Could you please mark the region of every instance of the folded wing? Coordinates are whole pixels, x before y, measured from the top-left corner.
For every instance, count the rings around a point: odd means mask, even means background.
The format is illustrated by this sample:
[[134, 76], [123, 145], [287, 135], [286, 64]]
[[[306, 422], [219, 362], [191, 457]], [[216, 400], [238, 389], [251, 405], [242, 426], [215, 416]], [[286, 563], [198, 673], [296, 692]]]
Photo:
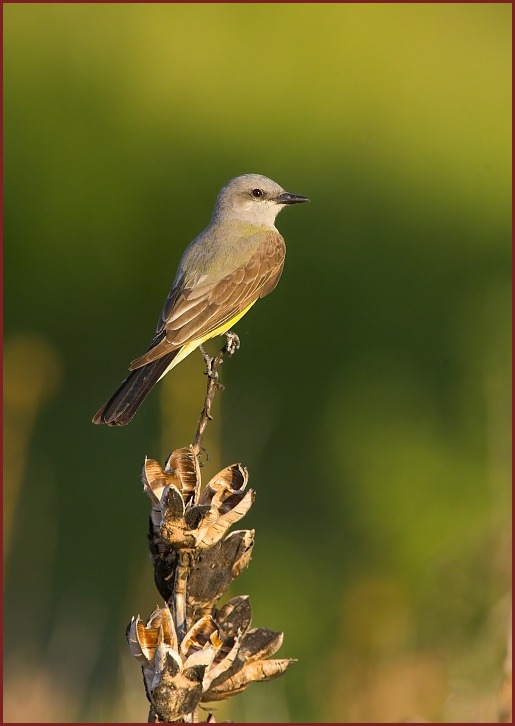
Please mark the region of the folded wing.
[[283, 269], [285, 254], [285, 244], [281, 235], [271, 232], [265, 238], [262, 244], [245, 265], [238, 268], [215, 283], [184, 288], [180, 290], [172, 290], [163, 310], [161, 320], [149, 350], [131, 363], [130, 370], [134, 370], [160, 358], [194, 340], [206, 339], [215, 331], [240, 314], [260, 297], [267, 295], [277, 285]]

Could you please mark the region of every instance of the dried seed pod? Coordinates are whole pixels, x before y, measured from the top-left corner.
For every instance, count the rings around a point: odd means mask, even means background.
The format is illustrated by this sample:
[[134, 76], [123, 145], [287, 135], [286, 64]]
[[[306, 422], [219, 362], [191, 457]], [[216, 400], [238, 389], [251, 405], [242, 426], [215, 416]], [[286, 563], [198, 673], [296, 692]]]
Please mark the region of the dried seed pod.
[[197, 665], [180, 672], [174, 673], [174, 661], [169, 659], [160, 675], [159, 681], [151, 693], [153, 706], [161, 721], [170, 722], [175, 722], [193, 712], [199, 704], [202, 696], [202, 683], [206, 666]]
[[[237, 463], [222, 470], [201, 490], [200, 468], [191, 446], [171, 452], [164, 469], [154, 460], [146, 458], [142, 473], [143, 486], [152, 504], [148, 539], [156, 584], [161, 595], [172, 607], [155, 608], [145, 626], [139, 617], [131, 619], [127, 634], [131, 651], [142, 667], [147, 696], [151, 704], [149, 722], [175, 722], [192, 717], [201, 703], [226, 699], [246, 689], [250, 683], [268, 680], [282, 674], [292, 661], [288, 659], [268, 659], [281, 647], [283, 634], [264, 628], [251, 628], [252, 614], [248, 596], [233, 597], [219, 609], [215, 606], [232, 582], [249, 563], [254, 543], [254, 530], [240, 530], [227, 534], [230, 526], [240, 520], [253, 504], [255, 493], [247, 488], [248, 470]], [[211, 714], [206, 722], [215, 723]]]
[[202, 697], [202, 702], [209, 703], [207, 702], [222, 700], [233, 696], [243, 691], [253, 682], [260, 682], [270, 680], [279, 676], [283, 673], [294, 660], [292, 659], [282, 659], [278, 660], [259, 660], [245, 665], [236, 673], [232, 676], [207, 690]]
[[222, 638], [236, 637], [238, 635], [246, 632], [250, 626], [252, 617], [250, 604], [250, 600], [248, 596], [237, 596], [228, 601], [217, 613], [215, 617]]
[[194, 453], [192, 446], [176, 449], [170, 455], [165, 465], [165, 472], [171, 474], [179, 480], [180, 484], [180, 489], [185, 502], [188, 503], [190, 499], [200, 485], [201, 480], [200, 469], [197, 456]]
[[157, 548], [160, 552], [167, 546], [177, 549], [207, 549], [221, 540], [225, 535], [230, 527], [244, 516], [252, 504], [255, 496], [253, 491], [244, 492], [248, 479], [248, 471], [238, 463], [227, 467], [214, 477], [205, 489], [197, 505], [194, 501], [194, 493], [200, 486], [200, 471], [197, 460], [190, 447], [171, 452], [164, 471], [155, 460], [145, 459], [142, 476], [145, 491], [152, 500], [151, 520], [156, 533], [154, 539], [159, 540]]
[[219, 598], [226, 592], [232, 581], [249, 564], [254, 540], [254, 531], [241, 530], [232, 533], [212, 547], [201, 551], [197, 554], [193, 561], [188, 580], [187, 615], [189, 621], [196, 618], [202, 613], [209, 612]]

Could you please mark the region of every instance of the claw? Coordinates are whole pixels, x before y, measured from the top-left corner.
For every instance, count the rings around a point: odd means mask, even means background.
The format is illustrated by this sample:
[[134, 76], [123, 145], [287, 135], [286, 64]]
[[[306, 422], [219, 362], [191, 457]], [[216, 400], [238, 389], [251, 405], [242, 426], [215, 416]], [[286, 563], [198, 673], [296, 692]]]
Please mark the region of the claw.
[[238, 335], [231, 331], [226, 333], [226, 343], [224, 348], [224, 352], [231, 357], [240, 347], [240, 341]]
[[206, 365], [206, 369], [205, 373], [210, 379], [218, 380], [219, 376], [218, 372], [213, 370], [213, 366], [214, 358], [208, 355], [203, 345], [199, 345], [200, 349]]

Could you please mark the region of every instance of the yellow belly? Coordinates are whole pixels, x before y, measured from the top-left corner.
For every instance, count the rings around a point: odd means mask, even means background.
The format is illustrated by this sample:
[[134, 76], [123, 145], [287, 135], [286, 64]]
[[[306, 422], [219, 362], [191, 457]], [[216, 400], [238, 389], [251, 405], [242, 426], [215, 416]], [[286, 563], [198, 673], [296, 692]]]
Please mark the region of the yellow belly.
[[194, 340], [184, 345], [168, 367], [163, 373], [158, 380], [160, 380], [174, 367], [192, 352], [207, 340], [225, 333], [241, 319], [245, 315], [255, 302], [255, 300], [241, 312], [226, 323], [222, 325], [203, 337]]

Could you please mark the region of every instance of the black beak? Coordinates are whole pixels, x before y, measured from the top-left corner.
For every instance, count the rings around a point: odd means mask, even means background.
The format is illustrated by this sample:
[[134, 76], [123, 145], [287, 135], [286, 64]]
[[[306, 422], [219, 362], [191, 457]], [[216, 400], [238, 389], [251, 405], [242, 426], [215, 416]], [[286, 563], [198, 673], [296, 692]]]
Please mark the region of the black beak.
[[286, 192], [284, 192], [276, 197], [275, 198], [275, 202], [279, 204], [293, 204], [305, 202], [309, 202], [310, 200], [304, 196]]

